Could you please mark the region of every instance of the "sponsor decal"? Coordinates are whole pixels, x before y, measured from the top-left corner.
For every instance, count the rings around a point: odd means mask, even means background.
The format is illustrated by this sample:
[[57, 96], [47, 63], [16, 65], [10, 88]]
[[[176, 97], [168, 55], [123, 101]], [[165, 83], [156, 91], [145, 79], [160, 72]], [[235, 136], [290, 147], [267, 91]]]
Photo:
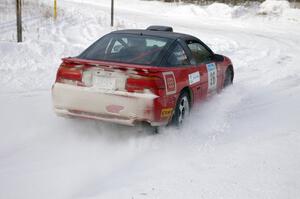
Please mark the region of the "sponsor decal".
[[176, 80], [173, 72], [163, 72], [164, 79], [166, 88], [166, 94], [168, 95], [177, 93], [176, 92]]
[[124, 109], [124, 107], [123, 106], [115, 105], [108, 105], [107, 107], [106, 105], [106, 110], [111, 113], [116, 113], [116, 114], [120, 112], [120, 111]]
[[165, 108], [161, 110], [161, 118], [167, 118], [171, 116], [172, 114], [173, 108]]
[[189, 79], [189, 84], [191, 85], [195, 83], [200, 82], [200, 74], [197, 70], [197, 72], [192, 73], [188, 75]]

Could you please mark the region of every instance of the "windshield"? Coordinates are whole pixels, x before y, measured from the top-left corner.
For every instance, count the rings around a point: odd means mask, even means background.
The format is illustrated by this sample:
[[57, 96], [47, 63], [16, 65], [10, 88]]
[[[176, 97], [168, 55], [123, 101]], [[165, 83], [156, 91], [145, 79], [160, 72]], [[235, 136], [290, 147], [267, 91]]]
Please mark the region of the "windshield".
[[108, 61], [119, 62], [147, 65], [153, 64], [157, 62], [164, 49], [167, 45], [170, 39], [151, 36], [144, 35], [126, 34], [108, 34], [97, 41], [80, 55], [79, 54], [79, 58], [83, 59]]

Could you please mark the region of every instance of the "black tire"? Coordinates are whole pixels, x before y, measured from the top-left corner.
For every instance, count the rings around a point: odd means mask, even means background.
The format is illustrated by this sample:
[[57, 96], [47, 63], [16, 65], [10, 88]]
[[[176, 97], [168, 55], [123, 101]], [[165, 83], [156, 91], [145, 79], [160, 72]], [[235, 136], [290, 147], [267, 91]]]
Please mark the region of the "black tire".
[[225, 87], [226, 87], [232, 84], [233, 80], [233, 70], [229, 67], [228, 67], [225, 73], [224, 86]]
[[179, 96], [176, 106], [174, 114], [172, 118], [172, 124], [176, 126], [181, 126], [188, 115], [189, 115], [190, 111], [190, 104], [189, 95], [185, 92]]

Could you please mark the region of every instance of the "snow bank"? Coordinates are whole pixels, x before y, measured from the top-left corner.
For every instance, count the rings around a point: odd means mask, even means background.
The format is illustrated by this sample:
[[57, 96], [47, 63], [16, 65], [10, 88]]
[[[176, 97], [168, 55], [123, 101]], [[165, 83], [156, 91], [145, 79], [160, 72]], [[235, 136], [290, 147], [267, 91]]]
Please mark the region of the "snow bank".
[[227, 18], [231, 18], [233, 8], [223, 3], [214, 3], [206, 7], [190, 4], [183, 4], [179, 6], [176, 4], [169, 8], [167, 12], [164, 14], [170, 17], [180, 18], [185, 17], [200, 18], [198, 19], [204, 20], [207, 18], [223, 18], [221, 19]]
[[[249, 19], [258, 18], [267, 15], [276, 16], [277, 20], [280, 19], [294, 18], [295, 19], [299, 18], [299, 12], [295, 9], [290, 8], [289, 2], [285, 0], [267, 0], [261, 4], [253, 3], [249, 6], [245, 6], [241, 5], [237, 6], [230, 6], [226, 4], [222, 3], [214, 3], [210, 5], [206, 6], [201, 6], [190, 4], [167, 4], [167, 6], [158, 7], [152, 10], [155, 13], [164, 13], [167, 17], [171, 17], [175, 18], [182, 19], [182, 17], [197, 18], [200, 20], [216, 19], [220, 20], [241, 19]], [[276, 18], [269, 18], [270, 20], [274, 20]], [[285, 16], [288, 14], [288, 17]]]
[[167, 11], [165, 15], [172, 17], [179, 17], [179, 18], [184, 16], [187, 17], [187, 16], [190, 17], [205, 16], [207, 15], [204, 9], [198, 6], [194, 5], [183, 5], [179, 6], [175, 6], [169, 9], [171, 10]]
[[269, 14], [276, 15], [281, 15], [285, 10], [290, 8], [290, 5], [288, 1], [284, 0], [267, 0], [260, 4], [260, 8], [258, 12], [258, 14], [267, 15], [271, 15]]
[[228, 4], [218, 3], [214, 3], [210, 5], [206, 8], [206, 10], [208, 14], [208, 16], [213, 16], [219, 18], [224, 18], [222, 17], [230, 18], [232, 15], [233, 8], [227, 5]]

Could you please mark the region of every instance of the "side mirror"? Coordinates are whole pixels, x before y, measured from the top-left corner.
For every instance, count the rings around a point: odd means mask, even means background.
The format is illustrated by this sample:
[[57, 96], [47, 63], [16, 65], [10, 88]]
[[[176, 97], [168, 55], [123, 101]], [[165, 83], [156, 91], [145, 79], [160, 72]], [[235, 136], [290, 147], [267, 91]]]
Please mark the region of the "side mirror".
[[214, 54], [213, 56], [213, 60], [217, 62], [223, 62], [224, 60], [224, 56], [218, 54]]

